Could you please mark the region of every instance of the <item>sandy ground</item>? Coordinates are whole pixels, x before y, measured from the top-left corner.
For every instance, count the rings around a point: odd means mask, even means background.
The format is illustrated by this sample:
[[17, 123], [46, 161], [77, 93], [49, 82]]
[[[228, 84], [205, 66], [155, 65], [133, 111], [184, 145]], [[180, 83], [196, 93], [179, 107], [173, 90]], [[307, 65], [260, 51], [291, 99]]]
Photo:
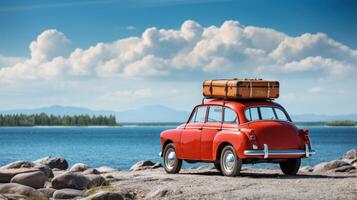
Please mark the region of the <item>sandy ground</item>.
[[127, 197], [137, 199], [143, 199], [147, 198], [156, 199], [352, 199], [357, 200], [357, 174], [336, 173], [330, 174], [319, 174], [308, 172], [300, 172], [295, 176], [284, 176], [279, 170], [255, 169], [243, 169], [241, 176], [232, 178], [220, 175], [216, 170], [207, 168], [201, 169], [187, 169], [183, 170], [178, 174], [166, 174], [163, 168], [131, 172], [123, 171], [108, 173], [114, 177], [110, 180], [112, 189], [122, 191]]

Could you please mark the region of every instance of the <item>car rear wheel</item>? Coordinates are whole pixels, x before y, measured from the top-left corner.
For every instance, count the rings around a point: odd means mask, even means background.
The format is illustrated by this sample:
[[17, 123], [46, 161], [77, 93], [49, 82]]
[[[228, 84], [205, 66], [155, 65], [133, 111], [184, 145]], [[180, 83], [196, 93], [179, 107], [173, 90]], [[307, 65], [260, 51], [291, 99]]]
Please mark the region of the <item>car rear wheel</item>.
[[167, 145], [166, 145], [164, 150], [163, 157], [164, 168], [166, 172], [172, 174], [177, 173], [180, 171], [182, 164], [182, 160], [177, 158], [176, 155], [176, 153], [174, 145], [171, 143]]
[[299, 158], [295, 159], [288, 159], [287, 161], [283, 162], [280, 163], [280, 167], [282, 171], [285, 175], [296, 175], [300, 167], [301, 161], [301, 159]]
[[230, 145], [224, 147], [221, 153], [220, 160], [220, 164], [223, 175], [233, 177], [239, 175], [241, 169], [242, 161], [236, 154], [234, 148]]

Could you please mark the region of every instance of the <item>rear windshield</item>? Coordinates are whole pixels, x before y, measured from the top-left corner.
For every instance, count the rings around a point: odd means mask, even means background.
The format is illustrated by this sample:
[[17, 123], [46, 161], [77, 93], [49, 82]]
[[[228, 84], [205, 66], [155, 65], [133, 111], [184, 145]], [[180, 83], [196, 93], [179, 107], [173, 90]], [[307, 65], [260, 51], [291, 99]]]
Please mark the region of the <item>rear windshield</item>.
[[285, 113], [284, 111], [277, 107], [263, 106], [259, 106], [261, 107], [254, 107], [248, 108], [245, 110], [245, 114], [246, 118], [248, 121], [265, 120], [273, 120], [290, 121], [288, 117]]

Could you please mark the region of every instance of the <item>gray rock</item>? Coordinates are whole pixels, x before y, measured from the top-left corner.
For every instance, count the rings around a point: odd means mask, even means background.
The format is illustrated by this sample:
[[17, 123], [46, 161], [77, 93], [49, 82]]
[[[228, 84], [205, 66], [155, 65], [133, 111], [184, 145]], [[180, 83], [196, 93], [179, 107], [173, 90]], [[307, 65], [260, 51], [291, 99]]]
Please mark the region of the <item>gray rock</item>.
[[24, 173], [18, 174], [13, 177], [10, 182], [12, 183], [16, 183], [28, 186], [36, 189], [41, 188], [43, 188], [45, 183], [47, 179], [46, 175], [41, 171], [36, 171], [34, 172]]
[[335, 161], [325, 162], [321, 163], [315, 166], [313, 172], [325, 172], [333, 170], [339, 168], [343, 166], [351, 166], [350, 164], [344, 161], [338, 160], [333, 160]]
[[100, 174], [100, 173], [97, 169], [91, 168], [89, 169], [88, 169], [82, 172], [84, 173], [81, 173], [85, 175], [96, 174]]
[[48, 166], [52, 169], [57, 168], [57, 169], [64, 170], [68, 169], [68, 162], [62, 157], [52, 157], [48, 156], [50, 157], [46, 157], [33, 161], [36, 163], [43, 164]]
[[16, 161], [14, 162], [13, 162], [1, 167], [1, 169], [9, 169], [24, 168], [31, 168], [35, 166], [36, 165], [32, 162], [26, 161]]
[[48, 200], [48, 199], [45, 195], [31, 187], [15, 183], [5, 183], [7, 184], [0, 185], [0, 194], [16, 194], [25, 196], [31, 198], [29, 199], [44, 200]]
[[102, 174], [103, 173], [111, 173], [116, 171], [120, 171], [118, 169], [110, 168], [112, 167], [103, 166], [95, 169], [98, 171]]
[[154, 163], [156, 164], [152, 166], [151, 169], [161, 168], [162, 167], [161, 163]]
[[25, 196], [24, 195], [14, 194], [0, 194], [0, 200], [26, 200], [29, 198]]
[[298, 170], [305, 172], [311, 172], [315, 169], [311, 166], [304, 166], [302, 167]]
[[89, 180], [89, 185], [88, 183], [87, 188], [97, 187], [99, 186], [103, 186], [108, 184], [104, 177], [103, 177], [100, 175], [88, 175], [84, 176]]
[[36, 190], [39, 192], [40, 192], [46, 196], [46, 197], [51, 198], [53, 197], [53, 194], [56, 190], [52, 188], [41, 188]]
[[75, 164], [71, 167], [69, 171], [74, 172], [82, 172], [90, 168], [88, 165], [81, 163], [77, 163]]
[[343, 155], [341, 159], [357, 159], [357, 149], [352, 149], [350, 150]]
[[352, 170], [353, 170], [357, 169], [353, 166], [351, 165], [344, 165], [346, 166], [342, 166], [332, 170], [334, 172], [348, 172]]
[[3, 168], [5, 169], [0, 169], [0, 183], [6, 183], [10, 182], [12, 178], [18, 174], [39, 171], [39, 169], [31, 168], [19, 168], [7, 169]]
[[90, 182], [88, 178], [81, 174], [70, 172], [66, 172], [64, 173], [59, 175], [53, 178], [51, 183], [53, 188], [57, 189], [61, 189], [68, 188], [81, 190], [86, 189], [88, 185]]
[[85, 200], [124, 200], [124, 198], [121, 194], [112, 192], [99, 192], [99, 193], [92, 195], [84, 199]]
[[156, 164], [149, 160], [142, 160], [144, 161], [140, 161], [133, 165], [130, 169], [130, 171], [137, 171], [141, 170], [150, 169]]
[[46, 165], [41, 164], [37, 164], [32, 168], [38, 169], [43, 172], [46, 176], [48, 178], [53, 178], [54, 176], [52, 169], [48, 166]]
[[72, 199], [78, 197], [82, 197], [84, 193], [82, 190], [79, 190], [66, 188], [64, 189], [56, 190], [53, 194], [53, 198], [58, 199]]
[[145, 199], [160, 199], [164, 197], [169, 193], [172, 191], [168, 188], [158, 188], [160, 189], [153, 190], [146, 195]]

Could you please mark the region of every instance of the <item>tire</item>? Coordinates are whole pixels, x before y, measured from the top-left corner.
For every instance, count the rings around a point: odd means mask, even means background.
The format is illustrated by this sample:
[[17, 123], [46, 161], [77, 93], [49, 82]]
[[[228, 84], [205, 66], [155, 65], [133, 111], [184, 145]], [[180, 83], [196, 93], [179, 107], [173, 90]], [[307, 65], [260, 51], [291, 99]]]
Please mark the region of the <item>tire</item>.
[[177, 159], [176, 154], [175, 148], [173, 144], [171, 143], [165, 146], [163, 154], [163, 163], [165, 171], [170, 174], [174, 174], [179, 172], [181, 168], [182, 164], [182, 160], [181, 159]]
[[226, 146], [222, 149], [222, 150], [220, 158], [220, 164], [222, 172], [223, 175], [233, 177], [239, 175], [240, 173], [241, 168], [242, 164], [242, 160], [237, 156], [234, 148], [230, 145]]
[[219, 173], [223, 173], [222, 172], [220, 161], [216, 161], [215, 163], [214, 161], [214, 166]]
[[296, 175], [300, 167], [301, 161], [301, 159], [299, 158], [295, 159], [288, 159], [287, 161], [283, 162], [280, 163], [280, 167], [282, 171], [285, 175]]

